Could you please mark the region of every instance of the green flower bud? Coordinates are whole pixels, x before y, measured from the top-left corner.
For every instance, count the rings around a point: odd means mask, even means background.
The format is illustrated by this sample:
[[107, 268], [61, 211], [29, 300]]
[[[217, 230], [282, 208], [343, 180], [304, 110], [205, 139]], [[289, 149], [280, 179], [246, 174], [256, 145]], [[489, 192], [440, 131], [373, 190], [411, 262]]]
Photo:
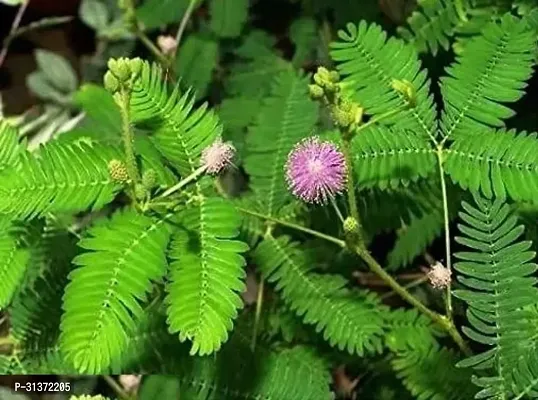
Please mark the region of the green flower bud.
[[109, 71], [107, 71], [104, 76], [104, 88], [113, 94], [116, 93], [119, 89], [120, 88], [120, 84], [117, 78]]
[[132, 73], [136, 78], [141, 73], [143, 66], [143, 61], [139, 58], [138, 57], [131, 60], [130, 61], [130, 68], [132, 72]]
[[128, 59], [123, 58], [117, 59], [119, 60], [114, 59], [110, 59], [108, 63], [108, 68], [121, 83], [124, 83], [130, 79], [131, 75], [131, 71]]
[[336, 83], [338, 83], [340, 80], [340, 76], [338, 72], [336, 71], [331, 71], [330, 74], [329, 78], [331, 82]]
[[343, 226], [344, 232], [347, 234], [354, 234], [358, 232], [359, 226], [359, 225], [356, 219], [352, 217], [347, 217], [344, 221]]
[[354, 121], [354, 113], [337, 106], [335, 106], [332, 110], [332, 117], [336, 125], [340, 127], [345, 128], [349, 127]]
[[154, 188], [156, 184], [157, 180], [157, 174], [154, 169], [150, 169], [146, 171], [145, 171], [142, 177], [142, 184], [148, 191]]
[[135, 196], [137, 200], [143, 200], [147, 197], [148, 193], [148, 191], [144, 185], [142, 184], [136, 184], [134, 190]]
[[120, 183], [124, 183], [128, 181], [129, 177], [127, 169], [125, 165], [122, 161], [116, 159], [112, 159], [108, 164], [108, 168], [111, 178], [115, 181]]
[[405, 98], [408, 103], [411, 107], [416, 107], [416, 91], [412, 83], [406, 80], [400, 80], [394, 79], [391, 83], [392, 88], [397, 91], [401, 93]]
[[309, 93], [311, 98], [315, 100], [321, 99], [324, 95], [324, 92], [322, 87], [318, 85], [314, 84], [313, 85], [309, 85]]

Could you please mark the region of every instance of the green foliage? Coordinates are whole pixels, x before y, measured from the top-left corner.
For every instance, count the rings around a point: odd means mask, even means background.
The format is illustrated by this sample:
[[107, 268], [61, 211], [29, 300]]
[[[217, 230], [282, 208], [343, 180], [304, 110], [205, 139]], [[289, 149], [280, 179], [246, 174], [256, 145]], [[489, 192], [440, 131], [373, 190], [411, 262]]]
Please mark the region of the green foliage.
[[401, 131], [381, 126], [367, 129], [356, 136], [353, 146], [354, 169], [357, 175], [357, 183], [363, 188], [373, 187], [390, 188], [426, 177], [434, 171], [436, 166], [436, 157], [427, 140], [422, 136], [416, 134], [412, 131]]
[[538, 269], [537, 265], [531, 262], [536, 253], [529, 251], [532, 242], [519, 240], [524, 228], [511, 213], [510, 207], [501, 200], [489, 201], [476, 196], [476, 207], [466, 202], [462, 203], [463, 210], [460, 214], [463, 223], [459, 225], [460, 232], [466, 236], [456, 237], [457, 242], [467, 247], [469, 251], [457, 252], [456, 257], [460, 260], [454, 267], [461, 275], [457, 278], [466, 288], [453, 291], [456, 296], [468, 303], [467, 317], [471, 326], [463, 328], [464, 333], [473, 340], [486, 346], [488, 350], [459, 362], [461, 366], [493, 370], [493, 377], [479, 377], [474, 379], [483, 389], [477, 398], [507, 398], [518, 393], [512, 393], [515, 387], [513, 379], [512, 370], [517, 366], [519, 358], [535, 348], [534, 325], [537, 315], [524, 307], [529, 304], [529, 299], [535, 299], [537, 295], [534, 278], [529, 276]]
[[[122, 159], [121, 155], [117, 148], [94, 143], [83, 142], [68, 144], [56, 143], [52, 142], [44, 146], [34, 153], [23, 152], [20, 156], [20, 167], [12, 167], [5, 170], [3, 174], [3, 183], [0, 189], [0, 213], [4, 213], [13, 218], [28, 219], [43, 215], [48, 212], [77, 212], [90, 209], [96, 210], [111, 202], [120, 188], [109, 176], [108, 167], [108, 162], [113, 159]], [[26, 202], [19, 201], [22, 196]]]
[[216, 198], [200, 199], [199, 203], [180, 212], [180, 217], [183, 221], [183, 228], [175, 233], [172, 240], [170, 253], [171, 263], [171, 282], [167, 299], [169, 306], [169, 320], [171, 332], [175, 333], [179, 332], [180, 341], [189, 340], [193, 342], [191, 354], [206, 355], [218, 350], [232, 328], [232, 322], [237, 316], [237, 309], [243, 306], [238, 294], [245, 290], [243, 279], [245, 275], [243, 268], [245, 261], [240, 254], [249, 249], [245, 243], [233, 239], [237, 234], [240, 222], [238, 213], [229, 202]]
[[[218, 52], [219, 50], [218, 43], [210, 38], [199, 35], [192, 35], [187, 38], [182, 46], [182, 51], [178, 53], [178, 57], [176, 63], [176, 69], [182, 78], [184, 84], [188, 87], [192, 87], [196, 92], [196, 95], [199, 99], [205, 97], [209, 85], [212, 79], [213, 72], [218, 63]], [[221, 0], [220, 3], [225, 1]]]
[[403, 380], [405, 386], [417, 399], [424, 400], [434, 399], [439, 400], [468, 400], [476, 393], [476, 388], [471, 384], [470, 379], [469, 369], [459, 369], [454, 366], [458, 359], [454, 352], [441, 346], [438, 342], [441, 333], [423, 316], [414, 311], [398, 311], [391, 315], [391, 329], [387, 337], [387, 345], [394, 356], [391, 363], [398, 376]]
[[[289, 237], [284, 236], [278, 238], [266, 237], [264, 241], [257, 246], [254, 256], [256, 262], [264, 275], [270, 282], [274, 282], [288, 305], [307, 324], [315, 325], [316, 331], [323, 332], [323, 337], [331, 345], [354, 354], [375, 353], [381, 351], [381, 339], [383, 334], [384, 318], [384, 309], [374, 294], [351, 291], [346, 288], [347, 281], [342, 276], [320, 274], [311, 271], [313, 264], [300, 249], [297, 243], [292, 242]], [[333, 311], [327, 314], [328, 309]]]
[[[238, 0], [84, 0], [78, 12], [83, 22], [95, 31], [95, 55], [81, 59], [76, 71], [60, 55], [40, 50], [36, 53], [37, 69], [26, 81], [39, 104], [24, 114], [0, 118], [0, 374], [54, 373], [68, 378], [77, 374], [148, 374], [131, 400], [180, 398], [198, 400], [324, 400], [345, 398], [367, 400], [463, 400], [476, 399], [519, 400], [538, 397], [538, 294], [535, 288], [536, 209], [538, 154], [534, 98], [538, 10], [536, 0], [371, 0], [367, 1], [285, 0], [279, 2]], [[302, 182], [286, 181], [289, 155], [303, 139], [315, 136], [328, 143], [323, 151], [310, 151], [294, 171]], [[290, 193], [290, 183], [309, 189], [339, 193], [326, 204], [305, 204]], [[48, 22], [17, 28], [5, 43]], [[170, 51], [159, 36], [180, 39]], [[460, 236], [452, 237], [458, 211]], [[511, 210], [524, 217], [525, 231]], [[408, 276], [418, 276], [406, 286]]]
[[[479, 132], [463, 140], [457, 140], [450, 148], [447, 155], [446, 170], [454, 181], [464, 188], [474, 192], [480, 191], [486, 198], [498, 198], [503, 199], [508, 196], [517, 201], [534, 201], [535, 197], [536, 177], [534, 172], [538, 169], [535, 149], [537, 148], [536, 133], [528, 134], [524, 132], [518, 133], [512, 130], [507, 132], [500, 131], [496, 132], [489, 131]], [[484, 147], [484, 143], [491, 144]]]
[[[331, 44], [331, 56], [337, 63], [338, 72], [344, 77], [343, 82], [345, 89], [351, 93], [353, 97], [370, 115], [377, 116], [389, 112], [395, 112], [394, 116], [383, 121], [384, 124], [391, 124], [396, 131], [412, 130], [418, 136], [428, 137], [434, 134], [436, 127], [436, 113], [433, 102], [433, 97], [430, 93], [430, 82], [425, 71], [420, 69], [421, 65], [416, 52], [402, 41], [394, 38], [387, 39], [387, 34], [376, 24], [369, 25], [363, 20], [357, 26], [351, 23], [346, 25], [346, 31], [338, 31], [338, 37], [342, 40]], [[400, 109], [406, 105], [405, 97], [391, 85], [393, 79], [406, 80], [411, 83], [416, 92], [417, 107], [410, 110]]]
[[212, 0], [210, 3], [210, 11], [211, 17], [210, 26], [212, 31], [222, 38], [235, 38], [239, 36], [247, 19], [248, 15], [249, 0]]
[[467, 135], [471, 132], [479, 132], [490, 127], [502, 127], [504, 120], [514, 115], [514, 112], [501, 103], [513, 103], [521, 97], [526, 86], [525, 82], [531, 76], [534, 54], [530, 51], [535, 45], [535, 36], [528, 28], [525, 22], [506, 14], [500, 24], [491, 23], [484, 28], [483, 35], [474, 39], [469, 43], [463, 56], [459, 57], [453, 65], [446, 69], [448, 76], [441, 79], [441, 90], [443, 94], [444, 106], [440, 127], [443, 137], [456, 137], [460, 135]]
[[128, 335], [135, 331], [137, 323], [144, 311], [142, 306], [151, 287], [151, 282], [160, 280], [166, 271], [165, 251], [169, 241], [170, 229], [166, 220], [142, 216], [128, 210], [114, 215], [111, 220], [95, 226], [88, 232], [90, 236], [83, 238], [78, 245], [87, 251], [77, 256], [74, 261], [79, 267], [70, 274], [70, 282], [66, 287], [63, 304], [64, 312], [61, 325], [62, 333], [60, 340], [63, 352], [77, 370], [92, 373], [100, 371], [109, 366], [113, 359], [117, 359], [126, 347]]

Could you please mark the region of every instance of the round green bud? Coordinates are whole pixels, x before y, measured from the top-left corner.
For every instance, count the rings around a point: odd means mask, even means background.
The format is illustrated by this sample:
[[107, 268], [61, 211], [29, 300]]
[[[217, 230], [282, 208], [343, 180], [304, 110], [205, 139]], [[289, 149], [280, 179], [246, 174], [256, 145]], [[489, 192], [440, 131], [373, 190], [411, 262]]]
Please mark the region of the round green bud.
[[309, 86], [309, 93], [311, 98], [315, 100], [321, 99], [324, 95], [324, 91], [322, 87], [318, 85], [314, 84], [310, 85]]
[[113, 94], [117, 92], [120, 88], [120, 84], [117, 78], [109, 71], [107, 71], [104, 76], [104, 85], [105, 89]]
[[155, 187], [155, 186], [157, 182], [157, 173], [152, 169], [148, 169], [150, 170], [145, 171], [142, 177], [142, 184], [148, 191]]
[[112, 179], [117, 182], [124, 183], [128, 181], [129, 177], [127, 169], [125, 165], [121, 160], [113, 159], [108, 163], [108, 167], [109, 173]]
[[356, 219], [352, 217], [347, 217], [344, 221], [343, 226], [344, 232], [347, 234], [353, 233], [357, 233], [359, 228], [359, 225]]

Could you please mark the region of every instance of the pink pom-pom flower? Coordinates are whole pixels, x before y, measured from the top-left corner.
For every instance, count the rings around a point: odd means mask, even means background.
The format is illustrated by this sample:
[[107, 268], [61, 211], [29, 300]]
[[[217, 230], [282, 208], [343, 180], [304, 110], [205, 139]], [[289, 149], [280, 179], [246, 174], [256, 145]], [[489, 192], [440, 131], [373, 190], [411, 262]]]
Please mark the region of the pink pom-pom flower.
[[222, 138], [218, 137], [214, 142], [202, 151], [201, 160], [201, 165], [208, 174], [218, 174], [222, 170], [231, 164], [236, 152], [235, 147], [231, 143], [222, 141]]
[[326, 204], [329, 199], [342, 192], [345, 188], [347, 175], [347, 168], [344, 155], [339, 150], [336, 145], [330, 142], [323, 142], [317, 137], [309, 137], [298, 143], [290, 153], [285, 167], [286, 173], [286, 180], [291, 191], [294, 195], [306, 202]]

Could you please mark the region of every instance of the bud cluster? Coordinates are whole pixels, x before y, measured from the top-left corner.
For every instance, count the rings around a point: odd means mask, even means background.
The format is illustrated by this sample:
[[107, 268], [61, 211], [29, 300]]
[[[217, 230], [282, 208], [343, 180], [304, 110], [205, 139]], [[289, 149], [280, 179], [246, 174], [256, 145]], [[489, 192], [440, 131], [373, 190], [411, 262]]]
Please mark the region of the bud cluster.
[[128, 182], [129, 178], [128, 172], [126, 166], [122, 161], [116, 159], [112, 159], [108, 164], [108, 168], [111, 178], [115, 181], [119, 183], [124, 183]]
[[123, 87], [130, 87], [132, 83], [141, 73], [143, 65], [143, 61], [139, 58], [130, 59], [124, 58], [117, 59], [109, 59], [108, 66], [109, 69], [104, 76], [104, 87], [113, 94], [119, 91]]
[[308, 86], [311, 98], [323, 101], [330, 106], [331, 115], [336, 125], [340, 128], [351, 131], [362, 122], [364, 110], [360, 105], [352, 101], [341, 93], [340, 77], [337, 71], [330, 71], [323, 67], [319, 67], [313, 78], [315, 83]]

